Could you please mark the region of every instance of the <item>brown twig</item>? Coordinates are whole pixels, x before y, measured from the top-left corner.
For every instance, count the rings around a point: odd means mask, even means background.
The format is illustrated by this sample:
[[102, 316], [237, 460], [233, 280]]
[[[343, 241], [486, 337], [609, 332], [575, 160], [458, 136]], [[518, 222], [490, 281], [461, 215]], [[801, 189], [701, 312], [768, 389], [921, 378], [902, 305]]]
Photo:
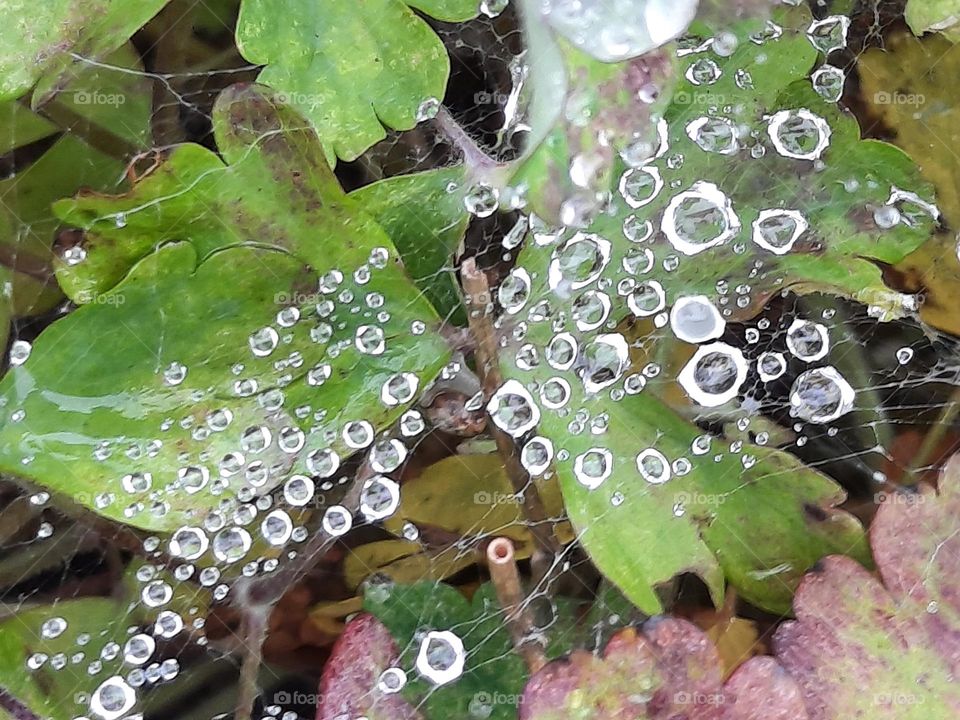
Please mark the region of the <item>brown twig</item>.
[[259, 693], [257, 678], [262, 658], [262, 650], [268, 627], [268, 616], [271, 609], [262, 607], [244, 609], [242, 632], [243, 654], [241, 664], [239, 683], [239, 695], [233, 720], [251, 720], [254, 705]]
[[507, 626], [515, 648], [525, 661], [531, 674], [536, 672], [547, 663], [542, 647], [533, 638], [537, 628], [524, 604], [524, 598], [512, 543], [508, 538], [498, 537], [488, 544], [486, 552], [487, 563], [494, 588], [498, 599], [505, 613]]
[[[490, 315], [491, 299], [488, 281], [484, 273], [478, 269], [474, 258], [467, 258], [461, 266], [461, 279], [466, 296], [469, 325], [475, 339], [475, 355], [478, 375], [481, 379], [487, 402], [503, 383], [498, 361], [498, 338]], [[551, 524], [536, 486], [519, 460], [513, 439], [490, 422], [490, 429], [516, 494], [522, 499], [522, 508], [529, 523], [530, 531], [540, 550], [552, 559], [562, 550], [552, 531]]]

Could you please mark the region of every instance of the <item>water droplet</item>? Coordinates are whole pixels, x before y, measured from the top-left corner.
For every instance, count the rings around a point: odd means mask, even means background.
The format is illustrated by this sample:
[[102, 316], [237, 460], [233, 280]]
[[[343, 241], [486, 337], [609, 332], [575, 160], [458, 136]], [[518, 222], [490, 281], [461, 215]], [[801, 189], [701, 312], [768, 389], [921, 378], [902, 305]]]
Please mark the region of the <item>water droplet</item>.
[[831, 133], [830, 127], [824, 119], [804, 108], [793, 110], [782, 110], [769, 117], [767, 130], [776, 151], [782, 156], [802, 160], [817, 160], [829, 145]]
[[555, 252], [548, 269], [548, 283], [552, 291], [562, 287], [568, 291], [581, 289], [597, 279], [609, 262], [611, 243], [596, 235], [577, 233]]
[[481, 0], [479, 7], [480, 14], [491, 18], [499, 16], [509, 5], [509, 0]]
[[30, 356], [32, 347], [30, 343], [22, 340], [16, 340], [10, 345], [9, 358], [10, 365], [15, 367], [24, 364]]
[[529, 299], [531, 281], [528, 272], [522, 268], [514, 268], [503, 281], [498, 288], [498, 300], [502, 308], [509, 314], [515, 314], [523, 308]]
[[852, 409], [856, 393], [843, 376], [833, 367], [827, 366], [803, 372], [794, 382], [790, 395], [791, 405], [797, 416], [805, 420], [817, 423], [826, 423], [834, 421]]
[[806, 362], [812, 362], [822, 358], [829, 352], [829, 340], [827, 328], [821, 324], [801, 319], [795, 319], [788, 329], [786, 340], [787, 347], [794, 356]]
[[440, 100], [435, 97], [429, 97], [421, 102], [416, 111], [415, 119], [419, 123], [436, 117], [439, 111], [441, 104]]
[[503, 383], [491, 398], [487, 406], [487, 410], [494, 423], [503, 431], [513, 437], [519, 437], [535, 427], [540, 418], [540, 411], [529, 392], [518, 381], [511, 379]]
[[585, 391], [589, 394], [595, 393], [617, 382], [629, 365], [629, 349], [625, 338], [617, 332], [598, 336], [584, 347], [583, 353], [578, 362], [577, 371], [583, 382]]
[[808, 224], [806, 220], [800, 212], [794, 210], [774, 209], [761, 210], [757, 218], [752, 225], [752, 239], [757, 245], [778, 255], [782, 255], [788, 253], [802, 234], [806, 231]]
[[343, 535], [351, 529], [353, 520], [349, 511], [343, 506], [336, 505], [328, 507], [325, 511], [322, 521], [322, 525], [325, 532], [332, 536], [337, 537]]
[[96, 690], [92, 693], [89, 704], [91, 712], [103, 720], [114, 720], [122, 716], [132, 708], [136, 701], [136, 692], [124, 679], [118, 676], [112, 676], [99, 685]]
[[646, 205], [656, 198], [663, 186], [663, 182], [659, 169], [653, 166], [629, 169], [620, 177], [619, 190], [621, 195], [627, 204], [632, 208], [636, 208]]
[[45, 639], [53, 639], [58, 637], [67, 629], [68, 625], [67, 621], [61, 617], [53, 617], [45, 620], [41, 626], [41, 637]]
[[671, 473], [671, 467], [669, 462], [664, 455], [655, 449], [649, 448], [642, 451], [637, 455], [636, 462], [637, 467], [642, 477], [648, 482], [652, 484], [662, 484], [669, 480]]
[[757, 358], [757, 370], [761, 381], [766, 382], [777, 379], [785, 373], [787, 366], [785, 358], [781, 353], [773, 352], [765, 352]]
[[252, 542], [250, 535], [245, 529], [238, 527], [231, 527], [220, 531], [213, 539], [213, 552], [215, 557], [222, 562], [231, 563], [241, 560], [250, 549]]
[[280, 337], [274, 328], [268, 326], [260, 329], [251, 334], [249, 338], [249, 346], [254, 355], [258, 357], [264, 357], [270, 355], [277, 346]]
[[176, 530], [169, 542], [169, 548], [171, 555], [189, 560], [199, 559], [207, 550], [209, 543], [207, 535], [201, 528], [185, 526]]
[[356, 329], [355, 342], [355, 346], [361, 353], [373, 355], [379, 355], [383, 353], [385, 348], [385, 338], [383, 330], [379, 326], [367, 325], [362, 325]]
[[661, 230], [674, 248], [686, 255], [693, 255], [725, 242], [737, 234], [740, 228], [740, 222], [733, 210], [730, 200], [712, 183], [697, 180], [689, 190], [679, 193], [673, 197], [664, 212], [661, 222]]
[[814, 89], [822, 98], [828, 102], [838, 102], [842, 96], [845, 80], [845, 74], [841, 69], [830, 65], [825, 65], [815, 71], [811, 76], [811, 82]]
[[426, 634], [421, 642], [416, 662], [416, 668], [421, 675], [435, 685], [443, 685], [453, 681], [460, 677], [464, 669], [466, 654], [462, 640], [455, 634], [449, 631], [431, 631]]
[[528, 441], [524, 446], [521, 452], [520, 459], [523, 466], [531, 476], [538, 476], [544, 473], [548, 468], [553, 459], [554, 451], [553, 444], [548, 438], [537, 436]]
[[732, 122], [728, 119], [704, 116], [696, 119], [687, 124], [686, 133], [703, 151], [726, 155], [734, 154], [739, 148], [736, 131]]
[[718, 342], [700, 347], [678, 375], [678, 381], [693, 401], [705, 407], [717, 407], [735, 398], [746, 377], [747, 363], [741, 351], [725, 343]]
[[679, 297], [670, 311], [670, 325], [676, 337], [685, 342], [695, 344], [718, 338], [723, 334], [726, 324], [719, 312], [712, 302], [704, 295]]
[[578, 482], [591, 491], [599, 486], [611, 475], [613, 468], [613, 458], [611, 453], [607, 448], [596, 447], [588, 450], [576, 457], [574, 463], [574, 475]]
[[645, 317], [653, 315], [661, 311], [665, 306], [665, 292], [661, 284], [654, 280], [640, 282], [627, 298], [627, 306], [634, 315], [640, 317]]
[[360, 510], [366, 520], [370, 522], [384, 519], [394, 514], [400, 502], [400, 489], [398, 484], [389, 478], [381, 475], [377, 475], [365, 481], [361, 491]]
[[170, 386], [176, 386], [183, 382], [187, 374], [187, 367], [179, 362], [171, 362], [165, 369], [163, 373], [163, 378], [165, 383]]
[[476, 217], [481, 218], [485, 218], [490, 216], [499, 208], [499, 191], [495, 188], [485, 183], [478, 183], [471, 188], [464, 198], [464, 205], [467, 212]]
[[826, 54], [844, 48], [846, 44], [847, 35], [850, 24], [850, 18], [844, 15], [833, 15], [820, 20], [813, 21], [807, 31], [807, 36], [812, 45], [818, 50]]

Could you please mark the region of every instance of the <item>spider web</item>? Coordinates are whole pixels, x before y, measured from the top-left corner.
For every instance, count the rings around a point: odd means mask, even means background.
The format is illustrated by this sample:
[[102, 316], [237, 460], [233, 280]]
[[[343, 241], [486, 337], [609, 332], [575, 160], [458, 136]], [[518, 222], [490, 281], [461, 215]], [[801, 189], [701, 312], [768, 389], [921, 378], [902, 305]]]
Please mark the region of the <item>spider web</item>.
[[[387, 581], [391, 568], [366, 565], [360, 585], [345, 580], [344, 563], [366, 564], [358, 547], [399, 539], [369, 513], [354, 513], [354, 528], [332, 540], [321, 525], [325, 509], [340, 501], [354, 474], [369, 472], [370, 450], [345, 459], [336, 477], [320, 478], [306, 505], [313, 513], [297, 516], [302, 503], [279, 488], [259, 498], [227, 493], [224, 514], [248, 507], [250, 532], [256, 534], [266, 512], [280, 509], [297, 517], [296, 527], [274, 555], [216, 563], [207, 554], [194, 565], [171, 557], [168, 537], [126, 530], [79, 507], [62, 507], [45, 491], [6, 478], [0, 488], [0, 572], [6, 628], [15, 627], [27, 648], [25, 672], [56, 676], [57, 717], [93, 717], [90, 704], [111, 677], [121, 678], [137, 701], [109, 718], [138, 714], [148, 718], [206, 718], [230, 716], [242, 687], [243, 662], [257, 668], [258, 697], [253, 717], [313, 718], [319, 677], [341, 624], [360, 607], [354, 599], [365, 587]], [[702, 412], [694, 405], [681, 408], [702, 430], [734, 442], [779, 446], [835, 479], [850, 493], [846, 507], [867, 522], [879, 501], [918, 481], [926, 481], [958, 444], [954, 421], [960, 375], [957, 340], [914, 319], [880, 322], [864, 306], [824, 295], [798, 296], [785, 290], [748, 322], [726, 324], [724, 339], [736, 344], [752, 367], [765, 352], [785, 358], [780, 376], [765, 383], [752, 374], [738, 387], [736, 408], [720, 414]], [[78, 57], [105, 78], [134, 75], [145, 82], [151, 97], [151, 140], [141, 148], [166, 150], [183, 141], [213, 146], [210, 114], [216, 96], [231, 83], [255, 79], [258, 69], [245, 62], [232, 43], [233, 2], [193, 6], [181, 15], [166, 12], [132, 40], [143, 70]], [[455, 25], [430, 21], [450, 53], [452, 70], [444, 105], [477, 144], [499, 162], [522, 153], [526, 117], [513, 107], [523, 78], [523, 40], [515, 13], [510, 9], [497, 16]], [[388, 427], [380, 437], [401, 441], [407, 460], [390, 474], [402, 487], [446, 458], [497, 452], [475, 395], [480, 384], [462, 353], [444, 371], [444, 380], [418, 410], [426, 429], [406, 435]], [[384, 178], [455, 164], [461, 152], [436, 123], [427, 122], [408, 132], [394, 132], [354, 162], [337, 164], [336, 175], [348, 192]], [[829, 339], [827, 361], [841, 372], [857, 397], [855, 408], [828, 423], [799, 421], [792, 398], [798, 378], [811, 366], [789, 349], [790, 329], [798, 318], [822, 325]], [[427, 559], [426, 578], [468, 587], [487, 576], [475, 557], [485, 542], [511, 529], [489, 523], [499, 503], [517, 504], [516, 496], [491, 493], [479, 501], [490, 505], [478, 522], [450, 538], [438, 525], [406, 523], [399, 536], [420, 546]], [[539, 569], [524, 602], [546, 634], [557, 616], [554, 596], [594, 599], [602, 577], [575, 540]], [[459, 257], [440, 273], [457, 275], [461, 258], [474, 257], [497, 278], [506, 277], [517, 256], [503, 241], [523, 214], [505, 212], [471, 219]], [[27, 198], [17, 181], [63, 138], [76, 135], [83, 144], [96, 141], [80, 128], [51, 132], [3, 158], [12, 181], [2, 201], [14, 212]], [[38, 312], [20, 311], [12, 318], [8, 348], [12, 363], [44, 330], [77, 308], [62, 300]], [[89, 156], [70, 167], [71, 194], [93, 180], [102, 192], [122, 192], [123, 174], [104, 184], [96, 157]], [[587, 647], [598, 649], [613, 630], [640, 618], [617, 607], [601, 613]], [[856, 17], [872, 16], [856, 41], [879, 42], [890, 10], [879, 5]], [[106, 616], [85, 608], [77, 618], [58, 607], [76, 600], [117, 598]], [[703, 603], [705, 591], [696, 579], [684, 577], [677, 582], [676, 597]], [[51, 224], [50, 247], [61, 253], [79, 240], [75, 232]], [[288, 583], [272, 612], [257, 601], [257, 593], [278, 582]], [[173, 62], [168, 42], [186, 33], [194, 60]], [[399, 500], [386, 484], [372, 501], [395, 506]], [[158, 159], [146, 153], [130, 165], [138, 173]], [[63, 646], [51, 655], [34, 650], [50, 638]], [[646, 340], [655, 343], [673, 338], [663, 326]], [[450, 567], [431, 567], [445, 551]], [[261, 662], [257, 662], [259, 633], [265, 634]], [[846, 70], [855, 68], [856, 54], [848, 53]], [[466, 334], [451, 327], [450, 338], [463, 340]], [[403, 652], [424, 641], [413, 637]], [[31, 232], [24, 222], [13, 230]], [[480, 703], [478, 718], [490, 711]]]

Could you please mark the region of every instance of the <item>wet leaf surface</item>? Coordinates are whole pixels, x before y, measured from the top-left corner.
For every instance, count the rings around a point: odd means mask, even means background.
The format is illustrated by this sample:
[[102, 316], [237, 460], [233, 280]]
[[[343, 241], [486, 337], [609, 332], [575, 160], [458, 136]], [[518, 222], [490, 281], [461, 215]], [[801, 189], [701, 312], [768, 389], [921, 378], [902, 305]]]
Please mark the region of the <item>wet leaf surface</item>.
[[464, 206], [465, 176], [462, 165], [448, 168], [385, 179], [351, 192], [351, 197], [384, 228], [397, 248], [412, 279], [424, 292], [439, 314], [463, 324], [459, 286], [450, 262], [464, 236], [469, 218]]
[[41, 76], [46, 75], [45, 90], [49, 92], [72, 79], [80, 57], [91, 59], [102, 58], [122, 45], [145, 23], [165, 5], [168, 0], [52, 0], [37, 5], [23, 0], [4, 0], [0, 9], [0, 99], [15, 98], [27, 91]]
[[[516, 717], [516, 707], [527, 673], [522, 660], [514, 650], [492, 587], [486, 584], [474, 593], [472, 602], [467, 600], [455, 589], [447, 585], [427, 582], [413, 585], [373, 585], [367, 590], [363, 608], [377, 617], [389, 630], [401, 651], [398, 665], [408, 676], [402, 695], [417, 708], [427, 720], [443, 720], [454, 717], [468, 717], [479, 712], [495, 720], [506, 720]], [[423, 644], [430, 641], [429, 633], [452, 631], [464, 646], [461, 652], [437, 654], [432, 661], [437, 665], [454, 656], [464, 662], [462, 673], [449, 685], [438, 684], [423, 672], [424, 662], [420, 660]]]
[[[401, 0], [376, 0], [359, 3], [354, 0], [329, 0], [321, 5], [303, 0], [284, 0], [280, 3], [263, 0], [244, 0], [237, 26], [237, 42], [242, 54], [251, 62], [267, 66], [258, 78], [302, 111], [316, 127], [329, 157], [352, 160], [386, 135], [386, 129], [409, 130], [418, 122], [418, 111], [423, 101], [443, 99], [449, 72], [449, 60], [443, 45], [428, 24]], [[463, 20], [476, 14], [476, 3], [427, 1], [410, 4], [442, 20]]]
[[343, 717], [365, 717], [371, 720], [414, 720], [422, 716], [400, 695], [379, 690], [383, 672], [395, 666], [399, 660], [399, 650], [388, 629], [372, 615], [363, 613], [357, 616], [349, 622], [333, 649], [322, 678], [316, 720], [336, 720]]
[[[883, 49], [871, 48], [858, 61], [863, 98], [867, 105], [869, 116], [881, 120], [883, 131], [892, 133], [892, 141], [914, 159], [925, 179], [935, 185], [939, 206], [949, 229], [955, 231], [960, 225], [960, 163], [955, 150], [960, 142], [959, 117], [953, 80], [960, 67], [960, 48], [938, 34], [918, 39], [903, 32], [890, 38]], [[920, 317], [932, 326], [954, 334], [960, 334], [960, 323], [954, 310], [953, 299], [960, 288], [960, 269], [955, 232], [945, 232], [931, 239], [895, 265], [902, 283], [910, 290], [925, 293], [924, 301], [920, 308]]]
[[[811, 720], [830, 720], [854, 717], [905, 720], [954, 717], [960, 710], [960, 697], [954, 681], [958, 670], [958, 626], [960, 611], [955, 587], [960, 549], [955, 520], [960, 510], [960, 460], [955, 456], [944, 469], [937, 491], [926, 487], [918, 494], [891, 495], [881, 507], [871, 528], [871, 542], [880, 580], [847, 558], [829, 557], [801, 583], [793, 604], [797, 620], [778, 629], [773, 646], [780, 663], [801, 688]], [[747, 677], [755, 671], [752, 660], [739, 670]]]
[[653, 618], [644, 625], [641, 633], [632, 628], [621, 631], [611, 639], [600, 656], [577, 650], [567, 659], [551, 663], [531, 678], [524, 690], [519, 720], [561, 720], [572, 717], [588, 720], [666, 720], [676, 718], [692, 720], [800, 720], [804, 708], [798, 695], [771, 695], [771, 687], [765, 687], [763, 696], [740, 682], [733, 693], [733, 681], [724, 686], [720, 670], [720, 657], [708, 638], [692, 624], [675, 618]]
[[[87, 305], [51, 326], [37, 341], [30, 361], [8, 373], [0, 386], [7, 420], [0, 431], [0, 465], [7, 471], [36, 482], [115, 520], [154, 530], [171, 530], [199, 522], [232, 476], [239, 473], [261, 493], [306, 467], [309, 453], [329, 449], [344, 457], [372, 442], [374, 432], [395, 420], [416, 394], [385, 395], [384, 384], [402, 372], [413, 373], [423, 388], [445, 363], [447, 351], [441, 339], [425, 329], [437, 322], [436, 313], [406, 276], [387, 235], [343, 194], [325, 163], [314, 134], [297, 115], [273, 105], [257, 88], [242, 88], [221, 96], [217, 112], [220, 147], [230, 165], [199, 146], [184, 145], [126, 197], [89, 196], [62, 204], [61, 215], [88, 227], [86, 260], [61, 266], [62, 284]], [[316, 237], [336, 233], [339, 243], [321, 247]], [[343, 432], [351, 420], [370, 424], [353, 426], [357, 436]], [[126, 277], [123, 262], [138, 261]], [[415, 323], [423, 323], [423, 335], [410, 331]], [[325, 292], [317, 291], [320, 276], [326, 277]]]

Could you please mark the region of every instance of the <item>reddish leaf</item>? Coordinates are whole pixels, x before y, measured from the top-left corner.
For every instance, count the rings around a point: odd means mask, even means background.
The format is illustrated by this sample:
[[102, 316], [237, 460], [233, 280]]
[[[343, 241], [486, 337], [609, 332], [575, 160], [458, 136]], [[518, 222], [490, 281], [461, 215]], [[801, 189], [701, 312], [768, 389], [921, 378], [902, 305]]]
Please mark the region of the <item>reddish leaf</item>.
[[[873, 552], [883, 584], [848, 557], [828, 557], [801, 583], [793, 604], [798, 620], [783, 625], [776, 634], [774, 644], [780, 664], [797, 682], [811, 720], [848, 720], [852, 718], [922, 720], [960, 717], [960, 687], [954, 682], [960, 667], [960, 592], [956, 583], [960, 573], [960, 534], [956, 518], [960, 517], [960, 457], [955, 456], [947, 465], [940, 481], [939, 494], [929, 488], [916, 495], [892, 495], [879, 509], [870, 532]], [[732, 678], [745, 686], [774, 688], [768, 660], [752, 659]]]
[[420, 714], [399, 694], [383, 694], [376, 689], [382, 671], [397, 665], [399, 652], [387, 628], [370, 614], [361, 614], [350, 621], [334, 646], [320, 682], [320, 696], [315, 720], [333, 720], [345, 717], [354, 718], [364, 716], [371, 720], [420, 720]]
[[645, 624], [642, 634], [631, 628], [621, 631], [610, 640], [601, 658], [584, 651], [575, 651], [567, 660], [551, 663], [531, 678], [524, 691], [521, 703], [520, 720], [565, 720], [571, 717], [593, 720], [627, 720], [671, 718], [695, 718], [699, 720], [720, 720], [723, 698], [720, 657], [704, 633], [688, 621], [671, 618], [656, 618]]

